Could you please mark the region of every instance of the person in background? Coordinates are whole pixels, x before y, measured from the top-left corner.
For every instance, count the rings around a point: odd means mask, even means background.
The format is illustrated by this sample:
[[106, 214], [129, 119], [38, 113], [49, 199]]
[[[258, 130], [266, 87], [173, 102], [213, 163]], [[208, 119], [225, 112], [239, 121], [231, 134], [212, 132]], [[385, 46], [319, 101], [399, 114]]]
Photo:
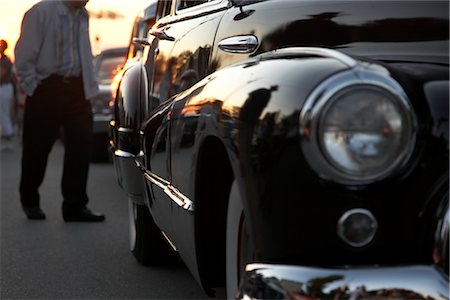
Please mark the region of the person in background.
[[2, 145], [2, 149], [8, 149], [11, 145], [12, 139], [14, 135], [14, 118], [17, 99], [17, 94], [16, 89], [17, 79], [13, 70], [13, 65], [10, 59], [6, 56], [5, 52], [8, 46], [7, 42], [3, 38], [0, 42], [0, 117]]
[[59, 132], [59, 127], [63, 128], [65, 136], [65, 145], [64, 164], [61, 185], [63, 199], [62, 208], [63, 219], [67, 222], [99, 222], [105, 219], [104, 215], [92, 212], [87, 206], [88, 201], [87, 188], [89, 165], [92, 146], [92, 116], [90, 99], [98, 93], [98, 86], [93, 69], [92, 52], [89, 37], [88, 13], [85, 6], [89, 0], [75, 0], [69, 1], [41, 0], [24, 14], [20, 36], [15, 47], [16, 67], [21, 87], [27, 96], [25, 105], [23, 131], [22, 171], [19, 190], [22, 207], [27, 217], [33, 220], [43, 220], [47, 217], [40, 207], [40, 196], [38, 190], [44, 179], [48, 156]]

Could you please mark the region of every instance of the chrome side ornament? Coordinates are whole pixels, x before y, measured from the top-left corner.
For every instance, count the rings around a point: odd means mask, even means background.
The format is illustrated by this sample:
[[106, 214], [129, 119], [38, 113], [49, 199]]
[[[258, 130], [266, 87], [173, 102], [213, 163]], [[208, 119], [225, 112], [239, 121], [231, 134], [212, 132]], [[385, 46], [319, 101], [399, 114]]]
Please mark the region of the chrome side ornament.
[[137, 166], [143, 174], [145, 179], [163, 190], [171, 199], [175, 203], [180, 207], [189, 212], [194, 212], [194, 205], [193, 201], [188, 198], [187, 196], [182, 193], [176, 188], [170, 184], [170, 182], [160, 177], [154, 173], [147, 170], [141, 162], [136, 161]]

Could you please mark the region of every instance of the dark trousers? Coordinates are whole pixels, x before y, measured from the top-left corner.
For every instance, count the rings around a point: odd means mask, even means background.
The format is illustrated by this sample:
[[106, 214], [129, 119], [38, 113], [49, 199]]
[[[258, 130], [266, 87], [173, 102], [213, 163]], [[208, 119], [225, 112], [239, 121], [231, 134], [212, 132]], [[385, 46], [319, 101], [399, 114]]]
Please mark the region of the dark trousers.
[[40, 199], [38, 190], [43, 181], [46, 169], [48, 157], [53, 145], [59, 134], [61, 128], [63, 128], [65, 149], [63, 173], [61, 183], [63, 199], [63, 212], [85, 207], [88, 201], [86, 190], [92, 145], [92, 114], [90, 102], [85, 100], [81, 78], [72, 78], [68, 80], [60, 76], [52, 75], [42, 81], [35, 91], [34, 95], [27, 97], [25, 106], [23, 130], [23, 140], [22, 169], [20, 185], [20, 198], [23, 207], [39, 207]]

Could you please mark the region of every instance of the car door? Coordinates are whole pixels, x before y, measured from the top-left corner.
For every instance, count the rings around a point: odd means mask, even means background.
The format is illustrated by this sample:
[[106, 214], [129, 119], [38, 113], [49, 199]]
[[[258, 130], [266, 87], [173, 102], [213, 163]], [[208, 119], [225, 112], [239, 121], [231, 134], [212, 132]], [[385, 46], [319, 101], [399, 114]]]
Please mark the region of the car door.
[[230, 0], [172, 0], [173, 5], [170, 8], [171, 14], [160, 19], [157, 24], [150, 32], [153, 37], [152, 48], [154, 49], [155, 63], [152, 74], [152, 83], [150, 88], [154, 96], [159, 98], [160, 102], [163, 102], [187, 87], [205, 76], [209, 73], [210, 54], [213, 46], [215, 34], [221, 18]]
[[[182, 113], [183, 103], [164, 103], [173, 96], [187, 88], [211, 72], [210, 67], [210, 56], [216, 31], [221, 19], [227, 8], [228, 0], [174, 0], [171, 2], [161, 1], [157, 12], [161, 18], [150, 32], [150, 41], [154, 63], [149, 73], [150, 79], [150, 93], [153, 99], [173, 108], [169, 114], [163, 117], [155, 135], [150, 156], [146, 166], [150, 171], [169, 183], [170, 189], [165, 191], [156, 186], [152, 185], [152, 190], [155, 196], [152, 211], [158, 225], [165, 224], [163, 229], [172, 241], [176, 242], [187, 238], [184, 234], [176, 233], [176, 228], [180, 228], [179, 224], [167, 224], [175, 219], [179, 222], [179, 218], [173, 218], [173, 213], [178, 214], [179, 208], [188, 215], [192, 207], [184, 202], [184, 199], [192, 199], [192, 192], [186, 184], [189, 180], [192, 158], [192, 150], [187, 147], [178, 147], [184, 128], [180, 128], [177, 124], [177, 119]], [[173, 149], [185, 152], [181, 153], [172, 153]], [[172, 193], [172, 197], [168, 197], [167, 193]], [[180, 201], [173, 200], [179, 196]]]

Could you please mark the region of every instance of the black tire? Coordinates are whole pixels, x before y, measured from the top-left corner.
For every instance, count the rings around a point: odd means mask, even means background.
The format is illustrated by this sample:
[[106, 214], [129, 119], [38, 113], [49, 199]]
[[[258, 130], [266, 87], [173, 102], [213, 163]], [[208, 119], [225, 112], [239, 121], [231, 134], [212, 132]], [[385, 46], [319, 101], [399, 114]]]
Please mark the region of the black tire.
[[226, 245], [226, 285], [227, 299], [236, 299], [239, 283], [244, 273], [244, 269], [247, 263], [252, 261], [254, 257], [254, 247], [249, 236], [243, 211], [242, 200], [241, 194], [237, 185], [236, 181], [234, 181], [231, 187], [227, 216]]
[[109, 148], [109, 138], [107, 134], [95, 134], [93, 138], [93, 144], [91, 160], [93, 162], [99, 163], [108, 162], [111, 160], [111, 156]]
[[174, 260], [176, 253], [169, 245], [156, 225], [148, 209], [145, 205], [137, 205], [133, 200], [128, 200], [129, 208], [130, 249], [137, 261], [143, 265], [157, 265], [166, 264]]

